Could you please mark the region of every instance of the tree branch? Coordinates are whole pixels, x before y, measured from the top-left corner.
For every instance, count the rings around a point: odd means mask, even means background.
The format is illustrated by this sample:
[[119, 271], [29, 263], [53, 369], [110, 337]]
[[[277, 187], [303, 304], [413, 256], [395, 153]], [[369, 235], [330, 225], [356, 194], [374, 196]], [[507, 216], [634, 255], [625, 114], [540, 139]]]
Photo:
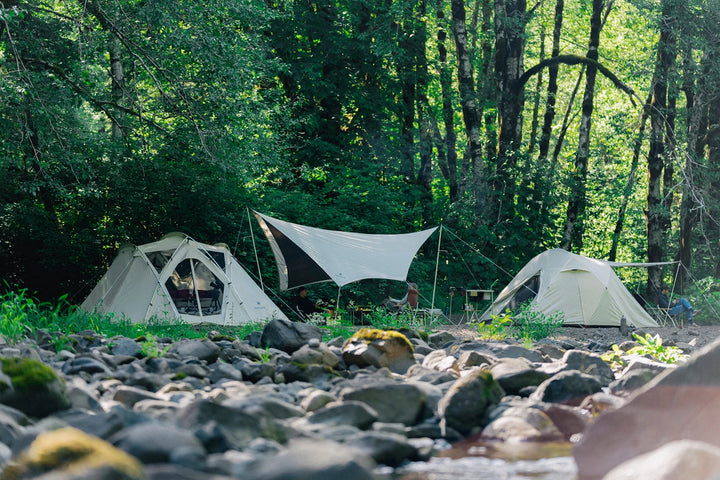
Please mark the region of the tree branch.
[[514, 82], [513, 89], [517, 92], [522, 89], [532, 76], [537, 74], [544, 69], [561, 63], [569, 65], [575, 65], [580, 64], [591, 65], [597, 68], [597, 70], [614, 83], [616, 87], [628, 94], [631, 102], [636, 107], [635, 99], [637, 95], [634, 91], [607, 68], [598, 62], [585, 56], [571, 55], [559, 55], [541, 61], [541, 62], [524, 72], [522, 76]]

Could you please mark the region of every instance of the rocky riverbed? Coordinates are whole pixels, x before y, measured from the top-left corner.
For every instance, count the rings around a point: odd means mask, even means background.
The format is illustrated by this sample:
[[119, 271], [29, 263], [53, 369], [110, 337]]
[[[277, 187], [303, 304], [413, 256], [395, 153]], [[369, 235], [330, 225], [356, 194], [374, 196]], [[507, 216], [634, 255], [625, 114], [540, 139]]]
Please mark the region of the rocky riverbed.
[[[626, 350], [632, 347], [630, 333], [614, 328], [566, 328], [554, 339], [545, 339], [529, 349], [509, 341], [477, 340], [474, 331], [455, 327], [424, 336], [409, 330], [401, 333], [364, 330], [347, 342], [339, 338], [321, 343], [322, 332], [317, 326], [274, 320], [263, 331], [243, 340], [211, 333], [207, 339], [145, 342], [123, 337], [107, 338], [90, 331], [71, 336], [74, 351], [55, 351], [51, 335], [0, 348], [0, 459], [3, 479], [259, 479], [355, 479], [424, 478], [414, 466], [430, 463], [470, 444], [517, 452], [530, 445], [567, 445], [566, 452], [577, 451], [578, 478], [600, 478], [616, 465], [590, 464], [582, 454], [594, 445], [603, 417], [633, 404], [652, 383], [661, 383], [675, 367], [630, 354], [612, 368], [598, 356], [617, 344]], [[668, 345], [676, 345], [690, 353], [712, 342], [719, 332], [717, 327], [693, 327], [682, 329], [649, 329], [640, 333], [659, 333]], [[568, 460], [557, 468], [568, 469]]]

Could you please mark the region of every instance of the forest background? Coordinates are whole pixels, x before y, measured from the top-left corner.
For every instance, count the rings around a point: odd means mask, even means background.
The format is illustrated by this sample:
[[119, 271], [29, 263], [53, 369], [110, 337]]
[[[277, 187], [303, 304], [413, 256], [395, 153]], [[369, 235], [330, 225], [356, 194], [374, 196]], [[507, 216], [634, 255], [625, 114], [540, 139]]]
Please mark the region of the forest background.
[[[680, 261], [683, 266], [622, 271], [628, 288], [652, 293], [653, 285], [673, 280], [681, 290], [699, 278], [711, 285], [720, 273], [720, 2], [700, 0], [213, 0], [0, 1], [0, 276], [9, 288], [26, 288], [47, 300], [67, 293], [78, 304], [96, 283], [122, 243], [146, 244], [171, 231], [183, 231], [201, 242], [224, 242], [255, 276], [254, 237], [265, 285], [277, 287], [273, 255], [248, 216], [249, 209], [315, 227], [370, 233], [403, 233], [441, 224], [446, 228], [440, 248], [432, 236], [413, 264], [410, 275], [428, 299], [439, 259], [438, 303], [442, 305], [451, 286], [499, 290], [534, 255], [554, 246], [596, 258], [621, 261]], [[405, 287], [386, 281], [364, 281], [346, 288], [344, 297], [367, 304], [387, 295], [402, 296]], [[334, 299], [333, 286], [324, 286], [317, 293]]]

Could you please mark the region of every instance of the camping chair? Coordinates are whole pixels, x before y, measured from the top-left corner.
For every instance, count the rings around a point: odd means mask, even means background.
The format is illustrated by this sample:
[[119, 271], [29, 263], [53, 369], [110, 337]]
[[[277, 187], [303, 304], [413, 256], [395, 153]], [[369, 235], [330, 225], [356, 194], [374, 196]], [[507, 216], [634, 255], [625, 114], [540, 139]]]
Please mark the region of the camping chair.
[[[646, 306], [646, 309], [651, 316], [657, 321], [660, 326], [665, 327], [672, 325], [673, 327], [677, 327], [678, 325], [675, 319], [678, 315], [672, 315], [669, 313], [669, 309], [663, 308], [656, 304], [652, 304], [648, 303]], [[683, 313], [679, 314], [680, 315], [684, 315], [684, 311]]]

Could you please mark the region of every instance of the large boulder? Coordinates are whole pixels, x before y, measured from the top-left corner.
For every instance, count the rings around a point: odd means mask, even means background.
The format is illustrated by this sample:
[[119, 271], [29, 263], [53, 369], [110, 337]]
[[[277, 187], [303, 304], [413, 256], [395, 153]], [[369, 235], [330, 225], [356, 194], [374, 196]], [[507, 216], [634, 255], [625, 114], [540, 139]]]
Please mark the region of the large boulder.
[[493, 376], [507, 394], [516, 395], [525, 387], [530, 386], [537, 386], [549, 378], [548, 374], [537, 370], [529, 360], [522, 358], [503, 358], [490, 368]]
[[427, 399], [427, 394], [416, 385], [408, 383], [383, 383], [342, 391], [341, 400], [351, 400], [363, 402], [377, 411], [380, 422], [401, 423], [407, 425], [413, 425], [418, 421]]
[[313, 339], [322, 340], [322, 333], [318, 326], [306, 323], [293, 322], [282, 319], [273, 319], [265, 326], [261, 337], [260, 342], [263, 347], [275, 348], [291, 354], [299, 349]]
[[602, 480], [672, 480], [683, 479], [704, 480], [717, 479], [720, 474], [720, 448], [701, 442], [690, 440], [679, 440], [662, 446], [657, 449], [624, 462], [612, 469], [608, 474], [604, 476]]
[[441, 427], [444, 429], [448, 427], [466, 435], [470, 433], [474, 428], [483, 426], [487, 421], [487, 414], [490, 409], [499, 403], [505, 393], [489, 371], [485, 369], [478, 368], [469, 372], [454, 383], [440, 401], [438, 405], [438, 413], [441, 419]]
[[415, 364], [414, 352], [411, 342], [400, 332], [363, 328], [346, 341], [342, 349], [343, 362], [347, 365], [356, 365], [360, 367], [375, 366], [379, 368], [386, 367], [393, 372], [402, 374], [406, 373], [409, 367]]
[[579, 479], [584, 480], [599, 479], [614, 467], [630, 459], [657, 449], [667, 443], [683, 439], [701, 441], [720, 448], [720, 437], [717, 433], [720, 428], [720, 378], [717, 374], [717, 367], [720, 362], [720, 339], [696, 352], [687, 362], [661, 374], [634, 394], [623, 407], [603, 414], [585, 433], [581, 442], [576, 445], [573, 452], [578, 467]]
[[28, 415], [35, 417], [43, 417], [71, 407], [64, 380], [50, 367], [39, 361], [31, 359], [9, 358], [0, 358], [0, 403], [13, 407]]
[[542, 382], [532, 394], [530, 398], [537, 401], [556, 403], [562, 403], [575, 406], [580, 405], [587, 396], [602, 390], [602, 385], [596, 377], [574, 370], [561, 371], [561, 372]]

